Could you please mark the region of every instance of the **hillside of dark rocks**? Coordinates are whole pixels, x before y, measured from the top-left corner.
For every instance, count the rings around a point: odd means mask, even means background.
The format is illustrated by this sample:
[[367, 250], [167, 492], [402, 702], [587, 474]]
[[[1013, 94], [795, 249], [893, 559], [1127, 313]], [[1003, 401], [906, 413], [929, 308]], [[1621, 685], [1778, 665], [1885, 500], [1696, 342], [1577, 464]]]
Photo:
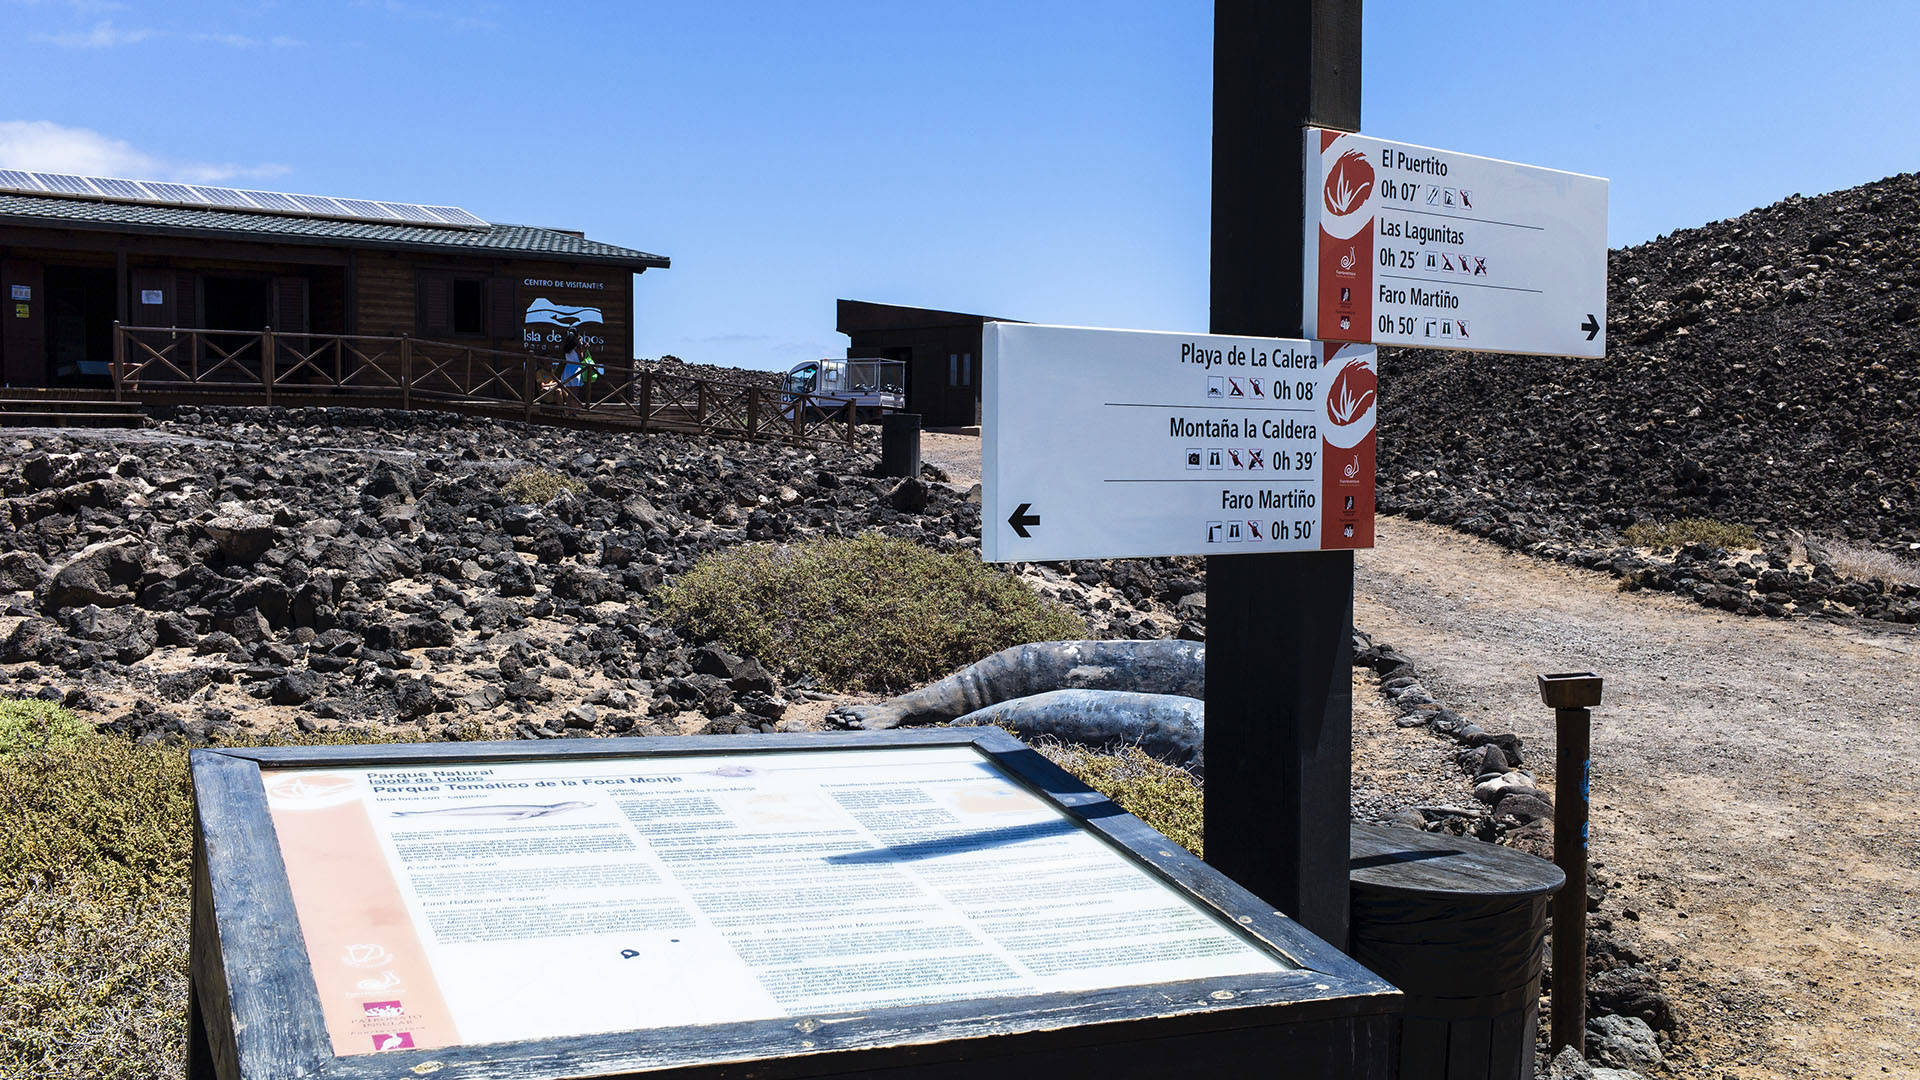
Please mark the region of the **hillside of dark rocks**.
[[[412, 722], [433, 730], [470, 724], [529, 737], [595, 733], [775, 730], [791, 705], [822, 697], [807, 680], [678, 636], [656, 621], [649, 601], [661, 585], [716, 548], [748, 541], [793, 541], [873, 530], [948, 551], [978, 546], [978, 503], [938, 479], [875, 479], [873, 448], [759, 445], [670, 434], [630, 435], [561, 430], [413, 412], [183, 408], [138, 431], [18, 432], [0, 440], [0, 693], [54, 696], [138, 737], [206, 739], [232, 723]], [[1157, 637], [1198, 628], [1200, 581], [1164, 562], [1024, 568], [1035, 589], [1076, 607], [1099, 636]], [[584, 490], [535, 506], [506, 494], [512, 474], [536, 466], [584, 483]]]
[[[1920, 618], [1920, 588], [1887, 582], [1851, 587], [1822, 562], [1820, 540], [1837, 538], [1895, 554], [1920, 554], [1920, 290], [1920, 175], [1907, 174], [1813, 199], [1797, 196], [1747, 214], [1610, 253], [1609, 356], [1596, 360], [1399, 350], [1382, 350], [1379, 492], [1381, 509], [1450, 524], [1514, 547], [1611, 569], [1637, 584], [1685, 592], [1730, 610], [1858, 614], [1911, 621]], [[1653, 560], [1622, 549], [1627, 526], [1698, 516], [1753, 527], [1768, 554], [1740, 565], [1708, 550]], [[1809, 566], [1789, 565], [1796, 538], [1813, 542]]]

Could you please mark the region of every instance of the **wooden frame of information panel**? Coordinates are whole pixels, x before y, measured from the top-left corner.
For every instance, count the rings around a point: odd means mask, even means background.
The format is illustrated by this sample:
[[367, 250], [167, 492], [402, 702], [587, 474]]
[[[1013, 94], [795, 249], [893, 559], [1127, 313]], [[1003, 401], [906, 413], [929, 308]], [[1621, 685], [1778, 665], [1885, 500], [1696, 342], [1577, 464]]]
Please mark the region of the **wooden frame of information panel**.
[[[627, 1077], [778, 1080], [807, 1077], [1020, 1078], [1227, 1076], [1279, 1069], [1290, 1075], [1386, 1079], [1399, 1002], [1394, 988], [996, 727], [874, 732], [520, 742], [212, 749], [191, 754], [196, 813], [188, 1075], [191, 1080], [279, 1080], [293, 1076], [348, 1080], [432, 1075], [438, 1080]], [[781, 1018], [376, 1054], [334, 1055], [261, 778], [261, 768], [368, 768], [832, 750], [843, 751], [972, 746], [1007, 777], [1293, 970], [1257, 975], [862, 1010], [856, 1014]]]

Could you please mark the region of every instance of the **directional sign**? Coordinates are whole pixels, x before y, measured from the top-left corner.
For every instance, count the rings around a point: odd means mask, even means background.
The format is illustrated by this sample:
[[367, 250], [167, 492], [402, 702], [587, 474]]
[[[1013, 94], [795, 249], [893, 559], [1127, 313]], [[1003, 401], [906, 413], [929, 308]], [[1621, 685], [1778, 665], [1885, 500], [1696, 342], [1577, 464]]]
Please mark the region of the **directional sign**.
[[1527, 354], [1599, 357], [1605, 355], [1607, 180], [1318, 128], [1305, 129], [1306, 204], [1305, 331], [1319, 340]]
[[1373, 349], [1296, 340], [989, 323], [984, 328], [982, 547], [984, 559], [997, 562], [1302, 551], [1373, 546], [1376, 369]]

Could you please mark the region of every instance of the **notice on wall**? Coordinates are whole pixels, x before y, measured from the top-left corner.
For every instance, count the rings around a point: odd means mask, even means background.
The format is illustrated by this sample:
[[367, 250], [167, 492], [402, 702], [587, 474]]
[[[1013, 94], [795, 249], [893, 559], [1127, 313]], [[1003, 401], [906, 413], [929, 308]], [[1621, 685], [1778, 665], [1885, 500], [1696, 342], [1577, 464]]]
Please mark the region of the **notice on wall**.
[[140, 303], [144, 305], [159, 305], [164, 303], [164, 290], [152, 289], [143, 289], [140, 293]]
[[984, 328], [982, 554], [987, 561], [1033, 561], [1185, 555], [1221, 555], [1362, 548], [1373, 546], [1377, 376], [1373, 348], [1281, 339], [991, 323]]
[[1606, 179], [1310, 127], [1305, 132], [1306, 250], [1304, 268], [1305, 335], [1318, 340], [1542, 355], [1605, 356], [1608, 183]]
[[823, 1014], [907, 1005], [1262, 974], [1289, 967], [1013, 780], [971, 746], [458, 764], [396, 768], [263, 770], [262, 779], [334, 1049], [338, 1055]]
[[10, 288], [10, 299], [14, 301], [30, 301], [32, 297], [32, 289], [30, 285], [12, 284]]

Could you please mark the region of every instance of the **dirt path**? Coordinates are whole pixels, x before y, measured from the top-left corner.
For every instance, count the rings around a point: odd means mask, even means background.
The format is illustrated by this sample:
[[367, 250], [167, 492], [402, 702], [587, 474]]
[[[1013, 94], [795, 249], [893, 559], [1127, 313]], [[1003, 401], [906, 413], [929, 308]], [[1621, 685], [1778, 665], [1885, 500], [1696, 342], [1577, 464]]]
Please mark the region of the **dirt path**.
[[1675, 1066], [1700, 1077], [1920, 1076], [1920, 685], [1920, 634], [1888, 624], [1835, 624], [1738, 618], [1661, 595], [1620, 593], [1611, 578], [1521, 557], [1436, 527], [1389, 518], [1380, 525], [1378, 547], [1359, 558], [1355, 623], [1414, 657], [1430, 690], [1493, 729], [1520, 732], [1535, 763], [1552, 761], [1552, 719], [1533, 687], [1536, 672], [1590, 669], [1608, 680], [1593, 734], [1593, 859], [1605, 864], [1620, 893], [1606, 907], [1638, 909], [1637, 932], [1654, 960], [1679, 957], [1664, 973], [1692, 1051]]

